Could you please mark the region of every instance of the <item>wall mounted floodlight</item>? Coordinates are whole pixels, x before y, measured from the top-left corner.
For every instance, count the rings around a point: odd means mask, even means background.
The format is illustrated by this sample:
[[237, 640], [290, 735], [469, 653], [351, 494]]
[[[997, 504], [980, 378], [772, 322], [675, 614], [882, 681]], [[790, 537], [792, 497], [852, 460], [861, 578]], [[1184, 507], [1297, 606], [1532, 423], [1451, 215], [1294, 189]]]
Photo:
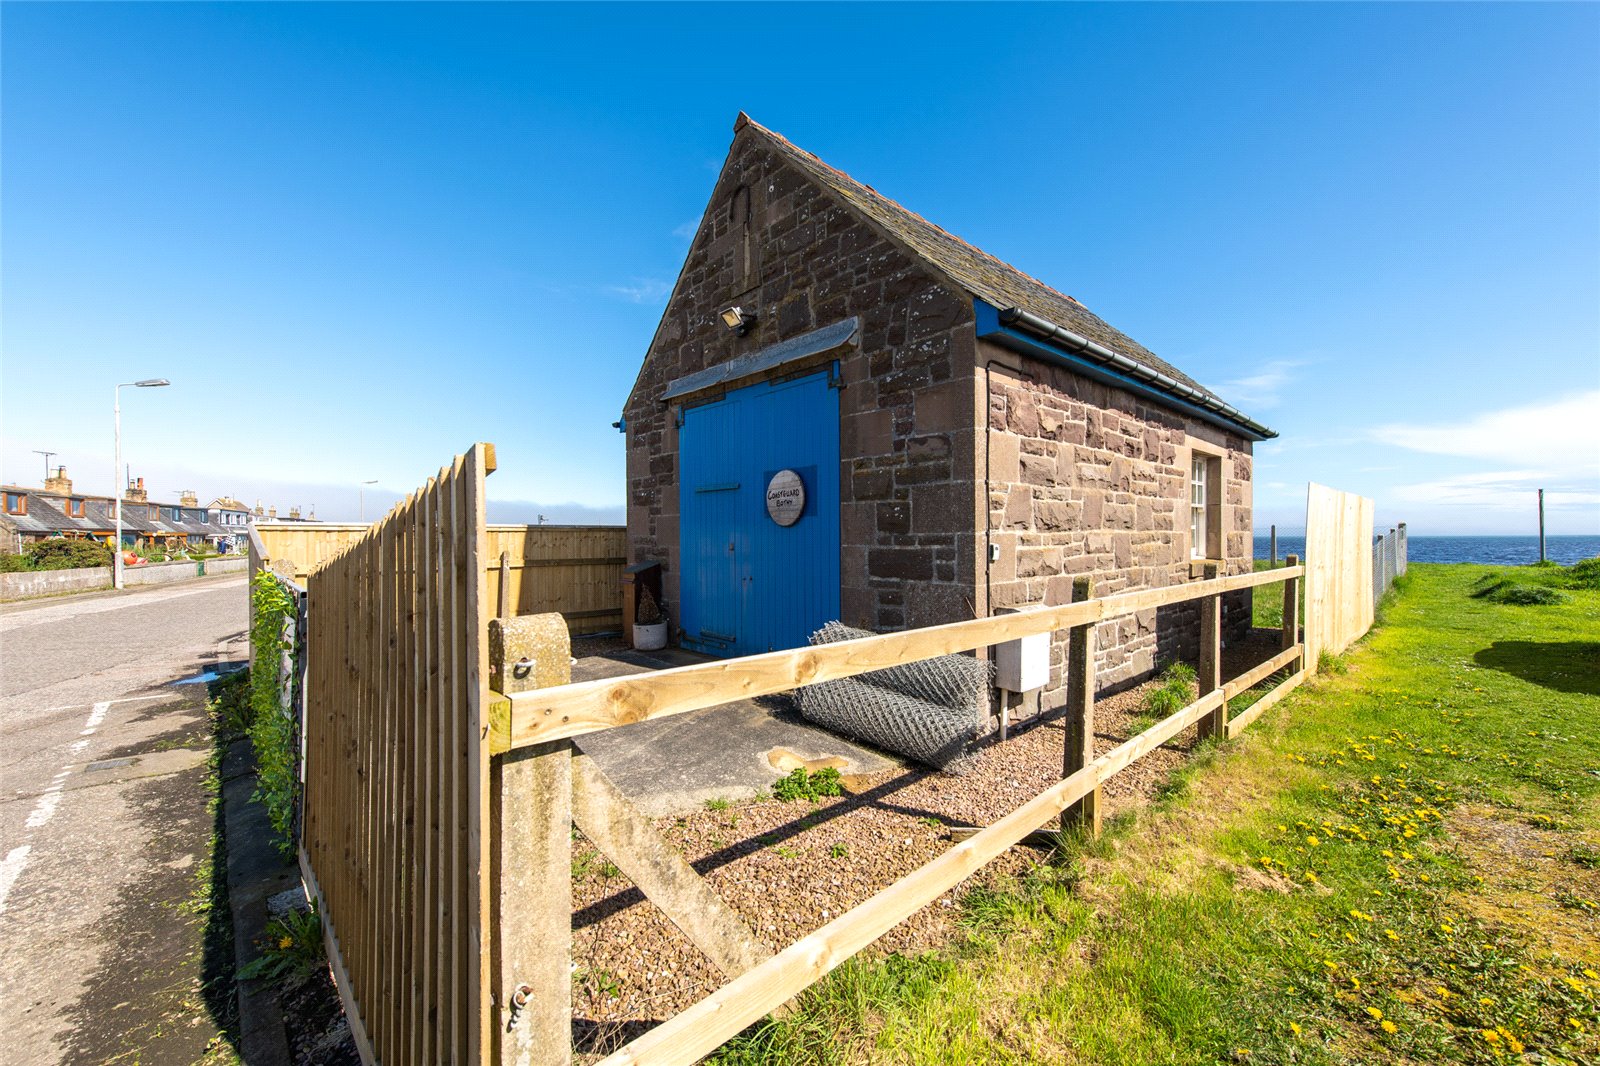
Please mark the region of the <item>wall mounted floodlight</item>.
[[747, 334], [757, 321], [755, 313], [738, 306], [732, 306], [721, 313], [722, 320], [727, 327], [736, 331], [741, 336]]

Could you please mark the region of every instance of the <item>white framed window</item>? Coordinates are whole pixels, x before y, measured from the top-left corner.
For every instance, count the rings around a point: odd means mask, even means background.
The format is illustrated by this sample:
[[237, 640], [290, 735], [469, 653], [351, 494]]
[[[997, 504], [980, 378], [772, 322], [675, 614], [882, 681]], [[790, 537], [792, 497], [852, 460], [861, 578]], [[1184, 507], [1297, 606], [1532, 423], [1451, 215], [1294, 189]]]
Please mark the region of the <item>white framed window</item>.
[[1209, 460], [1205, 455], [1193, 454], [1191, 461], [1190, 490], [1190, 533], [1191, 559], [1206, 559], [1209, 540], [1208, 519]]

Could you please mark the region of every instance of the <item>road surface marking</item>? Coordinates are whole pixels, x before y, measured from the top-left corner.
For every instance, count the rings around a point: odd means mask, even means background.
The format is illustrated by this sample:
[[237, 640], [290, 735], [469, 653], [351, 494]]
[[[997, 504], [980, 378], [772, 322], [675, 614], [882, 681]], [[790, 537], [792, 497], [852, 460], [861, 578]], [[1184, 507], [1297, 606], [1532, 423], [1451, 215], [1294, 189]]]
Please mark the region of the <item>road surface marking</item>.
[[20, 875], [31, 850], [31, 845], [25, 844], [12, 849], [0, 862], [0, 913], [4, 913], [7, 898], [11, 889]]
[[[172, 698], [172, 694], [164, 693], [163, 694], [131, 697], [120, 698], [101, 702], [108, 706], [128, 702]], [[59, 705], [42, 709], [36, 713], [45, 714], [74, 709], [85, 706], [92, 706], [79, 703], [67, 705]]]
[[[38, 800], [25, 823], [25, 830], [39, 830], [51, 821], [63, 797], [64, 786], [70, 771], [69, 767], [59, 770]], [[0, 864], [0, 913], [4, 913], [4, 905], [9, 892], [25, 868], [32, 845], [24, 844], [11, 850]], [[93, 704], [80, 736], [86, 738], [94, 733], [104, 721], [112, 702], [126, 702], [136, 699], [148, 699], [157, 697], [136, 697], [121, 701], [104, 701]], [[81, 739], [72, 745], [71, 752], [78, 755], [90, 741]]]

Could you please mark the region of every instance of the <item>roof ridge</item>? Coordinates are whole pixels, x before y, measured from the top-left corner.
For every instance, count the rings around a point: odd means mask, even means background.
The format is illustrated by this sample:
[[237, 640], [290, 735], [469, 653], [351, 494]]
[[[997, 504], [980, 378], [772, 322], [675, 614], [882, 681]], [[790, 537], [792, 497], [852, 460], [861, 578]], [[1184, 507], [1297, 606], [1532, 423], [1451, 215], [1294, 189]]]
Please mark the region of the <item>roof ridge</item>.
[[748, 125], [794, 152], [807, 157], [826, 170], [855, 185], [863, 188], [927, 226], [936, 230], [980, 256], [1020, 275], [1078, 306], [1088, 310], [1077, 298], [1062, 292], [1053, 286], [988, 252], [879, 191], [873, 186], [857, 179], [822, 159], [814, 153], [798, 145], [783, 135], [757, 122], [741, 111], [735, 125], [735, 132]]

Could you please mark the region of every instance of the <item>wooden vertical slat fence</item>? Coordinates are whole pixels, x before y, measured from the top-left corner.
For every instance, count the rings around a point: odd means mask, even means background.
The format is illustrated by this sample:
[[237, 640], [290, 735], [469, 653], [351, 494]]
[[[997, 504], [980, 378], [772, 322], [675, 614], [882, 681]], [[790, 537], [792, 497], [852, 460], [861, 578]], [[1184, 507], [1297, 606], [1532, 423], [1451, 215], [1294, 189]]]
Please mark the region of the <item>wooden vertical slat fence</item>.
[[305, 815], [300, 854], [303, 873], [321, 905], [330, 958], [358, 1045], [367, 1060], [388, 1063], [475, 1063], [483, 1060], [492, 1042], [487, 998], [490, 882], [484, 834], [488, 811], [487, 685], [485, 476], [493, 469], [493, 446], [479, 444], [311, 573], [308, 580], [309, 665], [307, 682]]
[[[487, 604], [500, 604], [496, 616], [560, 612], [575, 635], [618, 631], [622, 625], [622, 579], [626, 553], [626, 530], [621, 526], [487, 525], [487, 544], [481, 563], [488, 573]], [[303, 582], [311, 572], [344, 552], [375, 527], [353, 524], [291, 523], [254, 523], [250, 528], [251, 572], [272, 565]]]

